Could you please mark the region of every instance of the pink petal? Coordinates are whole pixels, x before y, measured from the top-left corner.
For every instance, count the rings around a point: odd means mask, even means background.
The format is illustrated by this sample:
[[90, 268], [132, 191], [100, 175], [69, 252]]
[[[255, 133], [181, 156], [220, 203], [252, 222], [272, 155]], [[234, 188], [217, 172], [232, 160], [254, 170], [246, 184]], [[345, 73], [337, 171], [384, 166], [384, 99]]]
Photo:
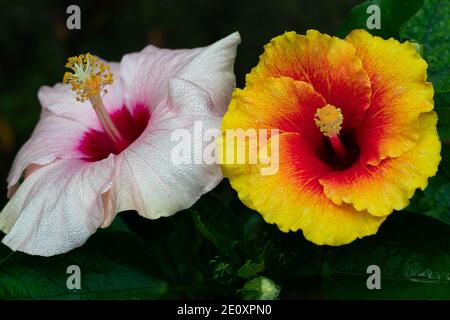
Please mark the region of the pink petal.
[[[89, 102], [77, 102], [75, 93], [71, 90], [69, 85], [57, 84], [53, 87], [43, 86], [38, 93], [38, 97], [43, 108], [41, 118], [30, 139], [21, 149], [16, 157], [8, 178], [8, 198], [13, 195], [17, 187], [17, 183], [30, 165], [35, 164], [43, 167], [57, 159], [66, 159], [81, 158], [79, 147], [80, 141], [85, 133], [91, 129], [103, 131], [94, 110]], [[113, 113], [123, 107], [122, 81], [119, 72], [119, 63], [108, 62], [114, 77], [114, 84], [108, 88], [108, 93], [102, 98], [109, 112]]]
[[[142, 216], [153, 219], [172, 215], [179, 211], [190, 207], [204, 194], [216, 186], [222, 179], [222, 174], [220, 168], [217, 164], [184, 164], [176, 165], [171, 160], [172, 149], [180, 142], [171, 141], [172, 133], [175, 129], [182, 128], [188, 129], [193, 138], [194, 121], [202, 121], [203, 131], [213, 128], [220, 130], [221, 118], [212, 113], [214, 105], [208, 93], [197, 86], [184, 80], [174, 79], [170, 83], [170, 110], [163, 119], [150, 123], [140, 138], [121, 154], [117, 158], [117, 169], [112, 191], [114, 212], [137, 210]], [[196, 141], [202, 149], [207, 144], [200, 139]]]
[[87, 127], [69, 118], [60, 117], [46, 110], [43, 110], [39, 121], [31, 137], [21, 149], [16, 157], [8, 178], [8, 182], [9, 196], [12, 196], [15, 186], [19, 181], [28, 167], [33, 164], [41, 166], [44, 166], [58, 159], [68, 159], [79, 158], [81, 153], [77, 150], [79, 142], [78, 138], [82, 136], [87, 129]]
[[152, 116], [157, 113], [157, 109], [164, 103], [168, 96], [168, 82], [177, 72], [197, 55], [198, 55], [201, 49], [185, 50], [176, 50], [162, 49], [149, 45], [141, 51], [137, 53], [125, 54], [120, 63], [121, 69], [121, 76], [123, 80], [123, 86], [126, 106], [132, 107], [139, 104], [143, 104], [150, 108]]
[[228, 108], [232, 92], [235, 86], [234, 64], [237, 46], [240, 42], [240, 36], [237, 31], [227, 37], [207, 47], [187, 65], [177, 73], [177, 78], [185, 79], [197, 85], [210, 94], [210, 95], [216, 109], [222, 117]]
[[90, 163], [75, 159], [65, 160], [59, 160], [35, 172], [24, 181], [16, 193], [0, 214], [0, 229], [8, 234], [1, 241], [11, 249], [34, 255], [49, 256], [66, 252], [82, 245], [97, 229], [102, 224], [104, 217], [104, 209], [101, 196], [109, 190], [114, 169], [112, 157], [99, 162]]
[[130, 107], [140, 103], [147, 105], [151, 110], [152, 116], [167, 112], [164, 108], [168, 106], [165, 101], [168, 95], [170, 79], [177, 77], [187, 80], [201, 87], [210, 95], [216, 109], [223, 114], [227, 107], [231, 93], [235, 85], [235, 79], [233, 68], [237, 46], [240, 42], [240, 37], [237, 32], [207, 47], [188, 50], [178, 50], [160, 49], [150, 45], [140, 52], [125, 55], [121, 62], [121, 73], [123, 81], [126, 105]]

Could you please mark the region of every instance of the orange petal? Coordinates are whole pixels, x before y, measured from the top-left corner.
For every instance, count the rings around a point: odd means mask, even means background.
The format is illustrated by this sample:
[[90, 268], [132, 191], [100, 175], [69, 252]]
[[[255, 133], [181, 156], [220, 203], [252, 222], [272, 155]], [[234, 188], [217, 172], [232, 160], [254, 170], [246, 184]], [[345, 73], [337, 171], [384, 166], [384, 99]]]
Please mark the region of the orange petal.
[[[307, 83], [286, 78], [267, 78], [247, 86], [244, 90], [236, 89], [232, 98], [229, 109], [223, 119], [222, 126], [223, 134], [218, 140], [218, 156], [223, 167], [226, 167], [228, 171], [233, 170], [242, 171], [245, 166], [252, 163], [252, 159], [256, 159], [259, 151], [267, 142], [274, 130], [280, 130], [274, 134], [286, 132], [296, 132], [302, 135], [310, 146], [308, 152], [315, 152], [320, 153], [323, 149], [323, 141], [324, 137], [314, 122], [314, 115], [317, 108], [325, 105], [325, 100]], [[265, 130], [266, 137], [259, 135]]]
[[367, 165], [359, 162], [345, 171], [335, 172], [320, 179], [320, 183], [324, 186], [324, 194], [336, 204], [350, 203], [358, 210], [367, 210], [371, 215], [382, 216], [390, 214], [394, 209], [399, 210], [404, 209], [417, 188], [425, 190], [428, 178], [436, 174], [440, 160], [440, 154], [441, 146], [436, 128], [437, 116], [433, 111], [420, 116], [421, 128], [418, 132], [420, 136], [417, 145], [399, 157], [386, 159], [376, 166]]
[[297, 132], [306, 137], [312, 146], [322, 142], [323, 136], [314, 121], [314, 117], [316, 110], [326, 104], [324, 98], [314, 91], [312, 86], [304, 82], [295, 80], [288, 78], [267, 78], [249, 85], [244, 89], [236, 89], [234, 93], [227, 114], [223, 117], [222, 130], [239, 128], [246, 129], [278, 129], [282, 132]]
[[357, 49], [357, 55], [361, 58], [364, 68], [369, 75], [372, 87], [372, 102], [364, 122], [358, 129], [356, 134], [361, 150], [361, 162], [375, 165], [387, 157], [397, 157], [415, 146], [419, 137], [419, 114], [433, 110], [433, 86], [427, 82], [427, 64], [416, 51], [414, 46], [410, 42], [400, 43], [392, 38], [387, 40], [374, 36], [363, 30], [354, 30], [345, 39]]
[[344, 118], [343, 130], [354, 128], [363, 118], [366, 110], [370, 105], [371, 89], [369, 78], [363, 67], [354, 47], [344, 40], [326, 35], [310, 29], [305, 36], [298, 35], [294, 32], [288, 32], [271, 40], [266, 46], [258, 64], [247, 77], [247, 83], [253, 83], [264, 77], [289, 77], [295, 80], [305, 81], [313, 86], [315, 90], [323, 96], [328, 103], [342, 110]]

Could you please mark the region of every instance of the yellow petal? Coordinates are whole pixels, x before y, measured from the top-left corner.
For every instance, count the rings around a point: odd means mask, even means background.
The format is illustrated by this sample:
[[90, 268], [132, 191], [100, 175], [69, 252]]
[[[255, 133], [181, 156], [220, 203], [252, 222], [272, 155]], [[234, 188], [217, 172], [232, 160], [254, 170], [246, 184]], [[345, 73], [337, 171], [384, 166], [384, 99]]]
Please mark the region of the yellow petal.
[[[229, 178], [232, 186], [238, 193], [239, 197], [246, 205], [260, 213], [268, 223], [275, 223], [283, 232], [302, 230], [305, 238], [319, 245], [341, 245], [349, 243], [356, 239], [376, 233], [380, 225], [384, 221], [384, 217], [375, 217], [364, 211], [358, 212], [350, 205], [345, 204], [338, 206], [324, 196], [317, 177], [329, 171], [328, 167], [314, 160], [314, 154], [309, 154], [307, 158], [298, 152], [304, 142], [300, 135], [296, 133], [284, 133], [279, 136], [279, 171], [272, 175], [262, 175], [260, 170], [268, 165], [261, 164], [249, 166], [247, 171], [232, 171], [224, 170], [225, 176]], [[267, 149], [271, 150], [274, 137], [272, 137], [269, 143], [261, 150], [261, 154], [266, 155]]]

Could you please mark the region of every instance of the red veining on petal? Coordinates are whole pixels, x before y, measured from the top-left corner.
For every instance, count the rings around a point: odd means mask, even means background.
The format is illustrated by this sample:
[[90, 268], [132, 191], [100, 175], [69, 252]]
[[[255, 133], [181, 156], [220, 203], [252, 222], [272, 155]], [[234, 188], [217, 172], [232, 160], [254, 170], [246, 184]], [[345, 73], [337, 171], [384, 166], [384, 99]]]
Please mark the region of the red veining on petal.
[[[143, 104], [138, 104], [132, 109], [132, 113], [124, 106], [110, 114], [112, 120], [126, 141], [128, 146], [134, 142], [142, 133], [148, 125], [150, 117], [150, 112], [147, 106]], [[78, 149], [83, 155], [83, 158], [88, 161], [98, 161], [106, 158], [111, 154], [118, 154], [112, 141], [104, 131], [91, 129], [85, 133], [81, 139]]]

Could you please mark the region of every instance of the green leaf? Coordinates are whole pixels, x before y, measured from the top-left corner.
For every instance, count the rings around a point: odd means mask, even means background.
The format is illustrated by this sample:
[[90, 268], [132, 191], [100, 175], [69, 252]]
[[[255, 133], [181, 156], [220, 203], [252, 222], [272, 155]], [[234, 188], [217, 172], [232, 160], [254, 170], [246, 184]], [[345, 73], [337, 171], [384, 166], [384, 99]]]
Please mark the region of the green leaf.
[[259, 276], [245, 283], [242, 289], [238, 290], [237, 294], [240, 299], [249, 300], [273, 300], [278, 298], [280, 291], [280, 287], [274, 283], [271, 279], [265, 277]]
[[438, 115], [438, 119], [439, 119], [437, 127], [439, 135], [442, 140], [449, 140], [450, 138], [450, 107], [440, 107], [435, 109]]
[[428, 64], [428, 71], [429, 79], [433, 84], [436, 92], [445, 92], [450, 91], [450, 68], [448, 67], [450, 63], [450, 2], [438, 0], [425, 0], [424, 6], [418, 11], [416, 15], [409, 20], [401, 27], [400, 34], [402, 40], [407, 39], [418, 41], [424, 45], [424, 56]]
[[442, 147], [441, 154], [442, 159], [439, 167], [438, 174], [449, 179], [449, 183], [450, 181], [450, 146], [445, 143], [442, 143]]
[[412, 200], [407, 210], [435, 218], [445, 223], [450, 224], [450, 181], [444, 174], [439, 174], [429, 180], [429, 184], [425, 191], [418, 191]]
[[233, 251], [234, 248], [239, 241], [242, 235], [242, 225], [240, 219], [222, 202], [220, 198], [213, 194], [210, 193], [202, 197], [200, 201], [196, 203], [191, 211], [197, 230], [207, 239], [211, 242], [218, 248], [223, 251], [228, 253]]
[[447, 106], [448, 108], [450, 105], [450, 92], [446, 93], [435, 93], [434, 99], [436, 108], [443, 107]]
[[[399, 29], [401, 25], [417, 12], [423, 4], [423, 0], [370, 0], [372, 1], [367, 1], [353, 8], [347, 16], [343, 24], [337, 33], [338, 37], [344, 37], [354, 29], [364, 29], [373, 34], [382, 37], [386, 39], [390, 37], [399, 38]], [[380, 8], [381, 18], [380, 29], [368, 29], [367, 22], [372, 13], [367, 13], [367, 8], [371, 5], [376, 5]]]
[[238, 274], [241, 278], [248, 279], [250, 279], [254, 277], [264, 270], [264, 262], [254, 262], [251, 260], [247, 260], [245, 264], [239, 269]]
[[[146, 246], [130, 233], [112, 231], [98, 233], [91, 238], [86, 245], [69, 253], [48, 258], [25, 255], [21, 253], [3, 254], [3, 259], [0, 263], [0, 299], [147, 299], [160, 298], [166, 295], [168, 291], [168, 284], [159, 278], [161, 272], [155, 264], [153, 256]], [[81, 289], [69, 290], [66, 283], [70, 274], [65, 273], [70, 265], [78, 265], [81, 271]], [[0, 253], [5, 251], [4, 246]]]
[[435, 110], [438, 115], [438, 122], [437, 127], [439, 135], [442, 141], [446, 141], [446, 142], [450, 141], [450, 93], [439, 93], [435, 95], [434, 99], [435, 103]]
[[[323, 270], [323, 288], [326, 298], [350, 299], [450, 299], [450, 227], [435, 220], [408, 212], [401, 212], [389, 217], [377, 235], [356, 241], [349, 245], [331, 249], [326, 259]], [[367, 274], [367, 268], [372, 265], [378, 265], [381, 271], [381, 290], [368, 290], [366, 282], [371, 274]]]

